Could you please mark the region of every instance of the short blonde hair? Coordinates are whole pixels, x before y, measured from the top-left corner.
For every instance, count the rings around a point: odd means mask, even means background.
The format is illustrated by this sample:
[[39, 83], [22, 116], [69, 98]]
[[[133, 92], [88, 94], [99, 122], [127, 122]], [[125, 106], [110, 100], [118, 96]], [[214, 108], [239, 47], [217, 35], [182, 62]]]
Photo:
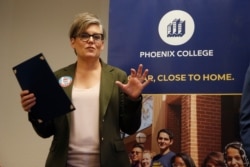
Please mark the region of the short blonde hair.
[[76, 15], [70, 28], [69, 32], [69, 36], [70, 40], [72, 38], [78, 37], [77, 36], [85, 31], [90, 25], [94, 24], [100, 26], [103, 32], [102, 31], [104, 38], [105, 36], [105, 32], [102, 24], [99, 18], [94, 14], [87, 12], [83, 12], [85, 13], [80, 13]]
[[144, 154], [145, 154], [149, 153], [151, 158], [152, 159], [156, 154], [149, 150], [145, 150], [141, 153]]

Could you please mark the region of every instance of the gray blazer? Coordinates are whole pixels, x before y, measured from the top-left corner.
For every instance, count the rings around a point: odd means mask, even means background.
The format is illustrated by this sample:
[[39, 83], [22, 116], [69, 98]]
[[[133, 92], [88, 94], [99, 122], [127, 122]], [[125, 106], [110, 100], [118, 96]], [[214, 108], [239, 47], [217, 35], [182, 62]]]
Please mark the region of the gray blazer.
[[[120, 134], [120, 130], [128, 134], [132, 134], [136, 132], [140, 126], [141, 122], [141, 118], [142, 96], [136, 101], [129, 100], [125, 94], [121, 92], [119, 88], [115, 85], [115, 81], [118, 80], [124, 83], [127, 83], [127, 76], [125, 72], [115, 67], [113, 67], [104, 63], [100, 60], [102, 65], [101, 77], [99, 106], [100, 106], [99, 130], [100, 142], [100, 157], [101, 167], [130, 167], [128, 156], [126, 149]], [[40, 123], [33, 121], [32, 118], [29, 119], [38, 135], [45, 138], [53, 136], [53, 140], [49, 152], [46, 163], [46, 167], [66, 167], [69, 141], [69, 128], [70, 114], [60, 116], [55, 119], [48, 122]], [[72, 64], [55, 72], [55, 74], [58, 79], [63, 76], [70, 76], [74, 80], [76, 64]], [[72, 84], [63, 88], [67, 95], [71, 100]]]

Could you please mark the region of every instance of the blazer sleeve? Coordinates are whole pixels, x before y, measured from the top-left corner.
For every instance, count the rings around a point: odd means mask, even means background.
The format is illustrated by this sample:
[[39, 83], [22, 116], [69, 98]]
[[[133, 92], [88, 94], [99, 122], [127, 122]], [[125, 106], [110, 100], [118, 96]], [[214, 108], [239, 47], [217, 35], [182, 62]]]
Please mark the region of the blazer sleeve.
[[[130, 100], [127, 95], [120, 91], [120, 110], [119, 108], [120, 116], [120, 125], [119, 125], [121, 130], [125, 133], [129, 134], [129, 135], [133, 134], [140, 128], [141, 122], [141, 118], [142, 100], [142, 96], [141, 94], [137, 100]], [[126, 83], [127, 83], [127, 77], [126, 73], [122, 73], [121, 72], [122, 76], [121, 82]]]
[[130, 135], [135, 133], [140, 127], [141, 123], [141, 116], [142, 100], [142, 96], [139, 97], [138, 100], [134, 101], [129, 100], [127, 96], [125, 94], [124, 101], [124, 108], [121, 115], [120, 120], [120, 127], [122, 131]]
[[47, 138], [53, 135], [54, 133], [54, 125], [52, 120], [50, 121], [43, 122], [39, 122], [31, 117], [30, 113], [28, 116], [29, 120], [31, 123], [35, 131], [39, 136], [43, 138]]
[[249, 66], [246, 73], [243, 88], [241, 103], [240, 112], [240, 121], [239, 119], [240, 125], [240, 134], [243, 145], [247, 155], [248, 159], [250, 159], [250, 64]]

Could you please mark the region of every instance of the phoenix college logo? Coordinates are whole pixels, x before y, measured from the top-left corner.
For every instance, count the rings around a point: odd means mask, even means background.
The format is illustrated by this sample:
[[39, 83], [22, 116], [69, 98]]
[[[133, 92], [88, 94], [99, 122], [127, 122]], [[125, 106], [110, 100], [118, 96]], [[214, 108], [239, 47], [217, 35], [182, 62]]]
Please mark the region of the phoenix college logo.
[[185, 21], [181, 21], [180, 19], [175, 19], [174, 21], [167, 26], [167, 37], [182, 37], [185, 33]]
[[179, 10], [174, 10], [165, 14], [161, 19], [159, 23], [158, 30], [160, 36], [162, 40], [166, 43], [170, 45], [181, 45], [187, 42], [192, 36], [194, 32], [195, 27], [194, 22], [191, 16], [186, 12]]

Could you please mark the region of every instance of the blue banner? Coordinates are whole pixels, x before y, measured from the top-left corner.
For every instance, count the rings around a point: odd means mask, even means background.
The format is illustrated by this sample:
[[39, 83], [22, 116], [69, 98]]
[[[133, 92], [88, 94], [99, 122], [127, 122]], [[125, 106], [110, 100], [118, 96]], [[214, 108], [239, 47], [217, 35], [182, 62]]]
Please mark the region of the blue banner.
[[241, 93], [245, 73], [250, 61], [250, 37], [249, 33], [250, 27], [250, 17], [249, 13], [250, 1], [244, 0], [240, 1], [234, 0], [220, 1], [216, 0], [204, 1], [191, 0], [187, 1], [172, 1], [160, 0], [162, 1], [128, 0], [120, 1], [114, 0], [110, 0], [108, 59], [108, 63], [124, 69], [129, 75], [131, 67], [136, 68], [141, 63], [150, 70], [149, 78], [154, 81], [142, 92], [156, 94], [160, 93], [177, 94], [193, 93], [216, 94], [226, 94]]

